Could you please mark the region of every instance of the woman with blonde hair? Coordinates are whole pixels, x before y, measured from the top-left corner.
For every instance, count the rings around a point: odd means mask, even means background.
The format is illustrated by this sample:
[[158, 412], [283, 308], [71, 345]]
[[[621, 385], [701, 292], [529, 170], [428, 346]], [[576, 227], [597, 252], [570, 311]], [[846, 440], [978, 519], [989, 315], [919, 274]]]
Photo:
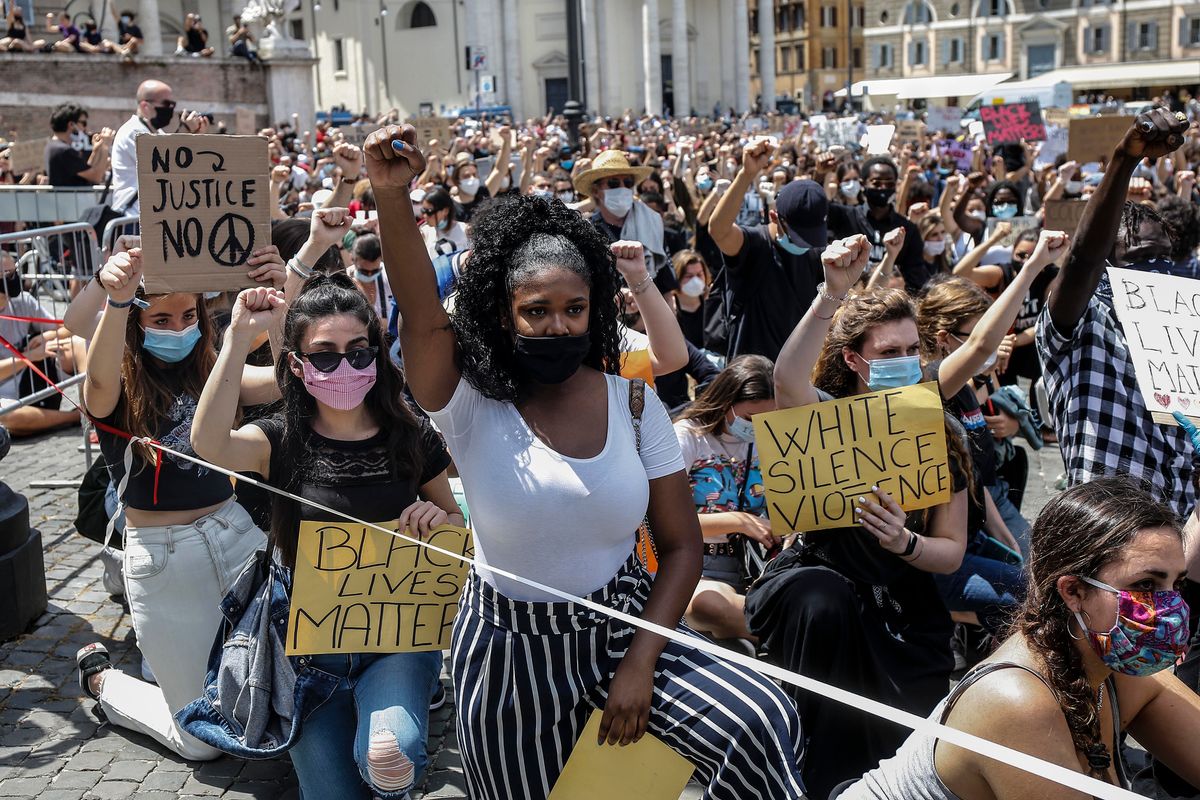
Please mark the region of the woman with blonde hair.
[[928, 268], [930, 275], [945, 274], [951, 273], [953, 269], [950, 246], [951, 242], [940, 214], [936, 212], [931, 212], [921, 217], [917, 224], [923, 243], [923, 257]]

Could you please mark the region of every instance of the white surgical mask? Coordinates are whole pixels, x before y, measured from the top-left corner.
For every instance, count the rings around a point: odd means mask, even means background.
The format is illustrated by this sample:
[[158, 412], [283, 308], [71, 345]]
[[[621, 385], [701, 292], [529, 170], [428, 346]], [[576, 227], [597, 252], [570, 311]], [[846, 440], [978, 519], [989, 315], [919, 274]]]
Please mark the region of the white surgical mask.
[[968, 216], [982, 222], [987, 220], [987, 215], [985, 211], [979, 210], [977, 211], [968, 212]]
[[739, 416], [735, 416], [733, 421], [728, 426], [728, 431], [732, 436], [745, 443], [753, 443], [755, 440], [755, 435], [753, 423], [749, 420]]
[[568, 204], [575, 202], [575, 195], [573, 191], [560, 191], [557, 196], [563, 203]]
[[945, 251], [946, 241], [944, 240], [928, 241], [924, 243], [924, 252], [927, 257], [935, 257], [940, 255]]
[[619, 217], [623, 217], [628, 214], [632, 207], [634, 199], [633, 190], [624, 188], [618, 188], [616, 189], [606, 189], [604, 197], [604, 204], [606, 209], [615, 216]]
[[1065, 181], [1064, 188], [1065, 192], [1071, 194], [1081, 194], [1083, 189], [1083, 182], [1078, 180]]
[[844, 197], [857, 197], [861, 190], [861, 182], [855, 179], [856, 180], [848, 180], [840, 183], [840, 190]]
[[703, 278], [695, 276], [686, 280], [681, 286], [681, 291], [687, 296], [695, 298], [702, 296], [705, 290], [705, 283]]
[[480, 181], [478, 177], [464, 178], [459, 183], [459, 188], [461, 192], [468, 196], [474, 196], [478, 191], [480, 187]]

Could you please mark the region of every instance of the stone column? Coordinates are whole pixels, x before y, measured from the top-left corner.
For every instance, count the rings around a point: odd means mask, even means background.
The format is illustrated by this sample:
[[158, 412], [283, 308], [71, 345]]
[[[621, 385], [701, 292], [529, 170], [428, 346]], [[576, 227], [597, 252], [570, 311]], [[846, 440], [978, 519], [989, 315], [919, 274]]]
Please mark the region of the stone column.
[[[265, 61], [268, 109], [268, 120], [273, 126], [278, 121], [290, 119], [292, 113], [298, 113], [302, 129], [308, 129], [315, 123], [315, 109], [312, 82], [312, 69], [317, 61], [310, 56], [306, 58], [275, 57]], [[376, 87], [382, 90], [382, 81]]]
[[[722, 114], [735, 103], [737, 94], [735, 88], [736, 68], [736, 27], [734, 23], [734, 0], [720, 0], [719, 8], [720, 12], [721, 30], [725, 32], [721, 39], [721, 87], [720, 102]], [[711, 109], [701, 109], [706, 115]]]
[[733, 6], [734, 12], [733, 28], [734, 32], [735, 76], [735, 107], [738, 113], [745, 113], [749, 108], [751, 99], [749, 95], [749, 85], [750, 65], [748, 29], [748, 13], [747, 0], [734, 0]]
[[522, 91], [521, 68], [521, 54], [518, 17], [517, 0], [503, 0], [503, 35], [504, 49], [503, 56], [504, 78], [504, 92], [507, 103], [511, 108], [514, 120], [521, 121], [525, 118], [524, 100]]
[[586, 94], [585, 113], [600, 109], [602, 105], [602, 93], [600, 75], [597, 15], [597, 0], [581, 0], [581, 26], [584, 67], [583, 71]]
[[137, 10], [137, 24], [141, 27], [145, 37], [143, 44], [145, 55], [163, 55], [163, 43], [159, 12], [159, 5], [157, 0], [139, 0]]
[[662, 114], [661, 52], [659, 37], [659, 23], [658, 0], [643, 0], [642, 13], [643, 54], [644, 102], [646, 112], [652, 115]]
[[688, 37], [687, 0], [672, 0], [672, 56], [673, 90], [675, 107], [673, 111], [676, 117], [685, 117], [690, 114], [691, 106], [690, 84], [691, 80], [688, 47]]
[[775, 23], [774, 0], [758, 0], [758, 28], [760, 43], [760, 52], [759, 71], [764, 110], [771, 111], [775, 109], [775, 67]]

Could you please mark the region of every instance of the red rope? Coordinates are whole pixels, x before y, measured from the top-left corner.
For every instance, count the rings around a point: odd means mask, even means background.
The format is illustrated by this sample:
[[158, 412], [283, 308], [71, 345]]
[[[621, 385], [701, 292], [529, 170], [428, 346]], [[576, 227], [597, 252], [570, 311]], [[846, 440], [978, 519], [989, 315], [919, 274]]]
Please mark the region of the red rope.
[[0, 320], [6, 320], [31, 323], [46, 324], [63, 325], [64, 321], [59, 319], [30, 317], [26, 317], [0, 314]]

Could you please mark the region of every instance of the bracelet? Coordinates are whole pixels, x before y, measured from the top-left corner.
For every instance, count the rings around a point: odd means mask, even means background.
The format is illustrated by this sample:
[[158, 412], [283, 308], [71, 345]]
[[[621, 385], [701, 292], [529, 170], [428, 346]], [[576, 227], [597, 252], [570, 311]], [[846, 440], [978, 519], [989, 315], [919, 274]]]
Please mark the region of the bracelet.
[[816, 318], [827, 321], [832, 319], [836, 315], [836, 311], [827, 317], [819, 314], [816, 310], [818, 301], [825, 295], [819, 294], [813, 298], [811, 305], [811, 310]]
[[909, 543], [903, 552], [897, 554], [900, 558], [905, 559], [913, 555], [920, 537], [915, 533], [911, 531], [907, 531], [910, 535]]
[[647, 276], [635, 286], [629, 288], [634, 295], [639, 295], [645, 292], [654, 279], [651, 275], [647, 274]]
[[107, 298], [107, 305], [112, 308], [125, 309], [134, 305], [136, 301], [136, 297], [124, 302], [116, 302], [110, 297]]
[[306, 280], [312, 277], [313, 273], [313, 268], [306, 265], [295, 256], [286, 263], [286, 269], [292, 271], [301, 278]]
[[821, 282], [816, 287], [818, 295], [831, 302], [840, 303], [845, 300], [848, 294], [844, 294], [840, 297], [835, 297], [826, 293], [826, 282]]

